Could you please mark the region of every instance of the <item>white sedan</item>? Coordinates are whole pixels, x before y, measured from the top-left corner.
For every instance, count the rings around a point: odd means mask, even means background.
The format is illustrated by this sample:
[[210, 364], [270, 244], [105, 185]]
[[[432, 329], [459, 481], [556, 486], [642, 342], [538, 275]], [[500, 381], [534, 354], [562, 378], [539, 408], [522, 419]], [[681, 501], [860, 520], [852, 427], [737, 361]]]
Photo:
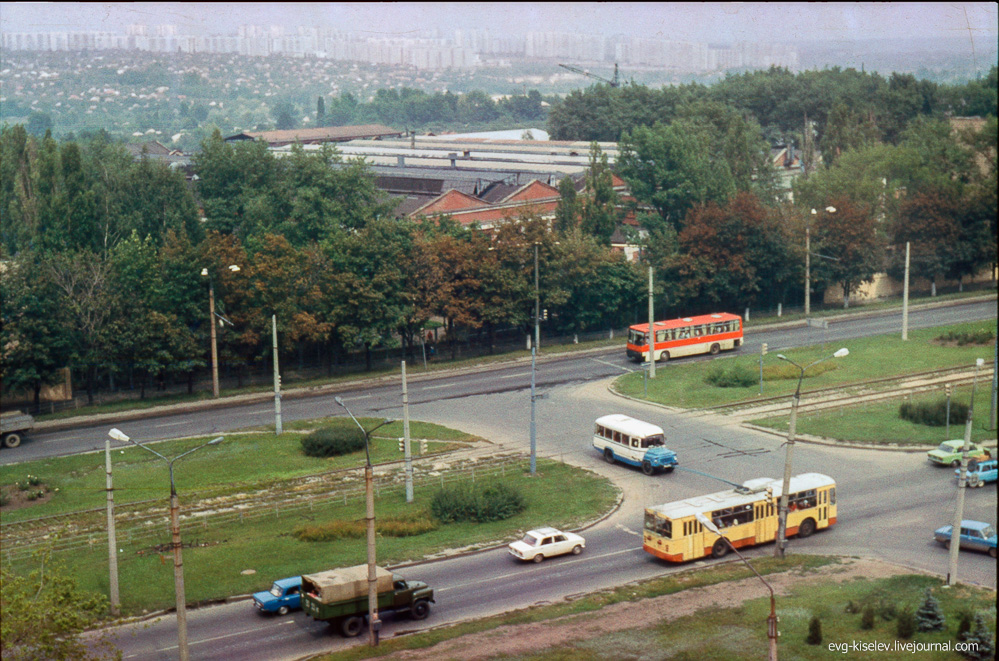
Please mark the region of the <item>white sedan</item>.
[[582, 536], [569, 532], [565, 532], [549, 527], [528, 531], [523, 538], [508, 545], [510, 554], [518, 559], [537, 563], [542, 562], [545, 558], [569, 553], [577, 555], [585, 548], [585, 541]]

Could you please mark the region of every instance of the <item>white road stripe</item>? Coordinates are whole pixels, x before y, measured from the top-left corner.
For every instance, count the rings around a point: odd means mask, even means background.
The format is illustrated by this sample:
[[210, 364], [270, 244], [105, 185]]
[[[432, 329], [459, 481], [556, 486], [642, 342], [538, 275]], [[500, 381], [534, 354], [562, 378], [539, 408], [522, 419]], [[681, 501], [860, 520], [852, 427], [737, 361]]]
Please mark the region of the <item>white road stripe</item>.
[[187, 424], [190, 422], [185, 420], [186, 421], [182, 421], [170, 423], [165, 423], [154, 425], [156, 428], [176, 426], [181, 425]]
[[621, 370], [630, 373], [637, 371], [638, 370], [634, 370], [599, 359], [591, 358], [595, 362], [607, 365]]

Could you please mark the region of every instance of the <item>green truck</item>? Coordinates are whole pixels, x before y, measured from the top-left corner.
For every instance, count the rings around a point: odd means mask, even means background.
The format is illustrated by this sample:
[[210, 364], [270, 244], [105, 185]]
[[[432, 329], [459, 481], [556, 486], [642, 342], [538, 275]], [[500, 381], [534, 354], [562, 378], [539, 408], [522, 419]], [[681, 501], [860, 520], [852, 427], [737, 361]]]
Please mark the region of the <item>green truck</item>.
[[[338, 628], [345, 637], [359, 636], [365, 625], [364, 619], [368, 612], [368, 565], [358, 565], [353, 567], [338, 569], [302, 576], [302, 608], [310, 616]], [[397, 613], [404, 613], [417, 620], [425, 619], [430, 611], [430, 603], [434, 603], [433, 592], [424, 582], [405, 580], [380, 567], [376, 567], [377, 608], [379, 612], [391, 610]]]

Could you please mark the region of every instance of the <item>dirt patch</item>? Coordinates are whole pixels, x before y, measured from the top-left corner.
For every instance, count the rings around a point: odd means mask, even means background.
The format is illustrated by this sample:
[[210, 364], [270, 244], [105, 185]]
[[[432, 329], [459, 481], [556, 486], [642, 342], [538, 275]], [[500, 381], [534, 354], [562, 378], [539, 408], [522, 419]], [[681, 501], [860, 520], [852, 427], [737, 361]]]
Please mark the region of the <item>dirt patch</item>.
[[[381, 658], [402, 659], [409, 661], [437, 661], [444, 659], [482, 660], [499, 657], [533, 654], [545, 649], [626, 630], [643, 628], [689, 615], [706, 608], [730, 608], [765, 595], [758, 578], [752, 578], [689, 589], [676, 593], [634, 602], [621, 602], [602, 608], [597, 618], [593, 612], [565, 616], [541, 622], [505, 626], [443, 642], [426, 649], [401, 651]], [[805, 584], [831, 580], [842, 582], [857, 577], [884, 578], [896, 575], [914, 573], [911, 569], [896, 566], [873, 559], [847, 559], [841, 564], [824, 566], [804, 573], [799, 571], [768, 575], [767, 580], [778, 595], [788, 594], [791, 588]]]
[[44, 484], [32, 484], [28, 483], [23, 490], [19, 484], [3, 486], [0, 490], [0, 512], [7, 512], [43, 504], [50, 500], [53, 492]]

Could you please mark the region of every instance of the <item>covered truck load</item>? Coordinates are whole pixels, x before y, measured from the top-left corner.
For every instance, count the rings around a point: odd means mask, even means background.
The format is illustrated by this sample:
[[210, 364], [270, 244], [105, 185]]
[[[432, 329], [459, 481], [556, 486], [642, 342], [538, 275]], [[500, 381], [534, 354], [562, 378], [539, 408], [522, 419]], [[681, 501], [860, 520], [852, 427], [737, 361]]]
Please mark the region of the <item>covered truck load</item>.
[[[351, 567], [326, 571], [315, 574], [303, 575], [302, 580], [302, 589], [303, 593], [313, 596], [319, 603], [328, 604], [360, 598], [366, 598], [368, 594], [368, 568], [366, 564]], [[382, 567], [376, 567], [376, 592], [379, 594], [393, 590], [393, 574]]]

